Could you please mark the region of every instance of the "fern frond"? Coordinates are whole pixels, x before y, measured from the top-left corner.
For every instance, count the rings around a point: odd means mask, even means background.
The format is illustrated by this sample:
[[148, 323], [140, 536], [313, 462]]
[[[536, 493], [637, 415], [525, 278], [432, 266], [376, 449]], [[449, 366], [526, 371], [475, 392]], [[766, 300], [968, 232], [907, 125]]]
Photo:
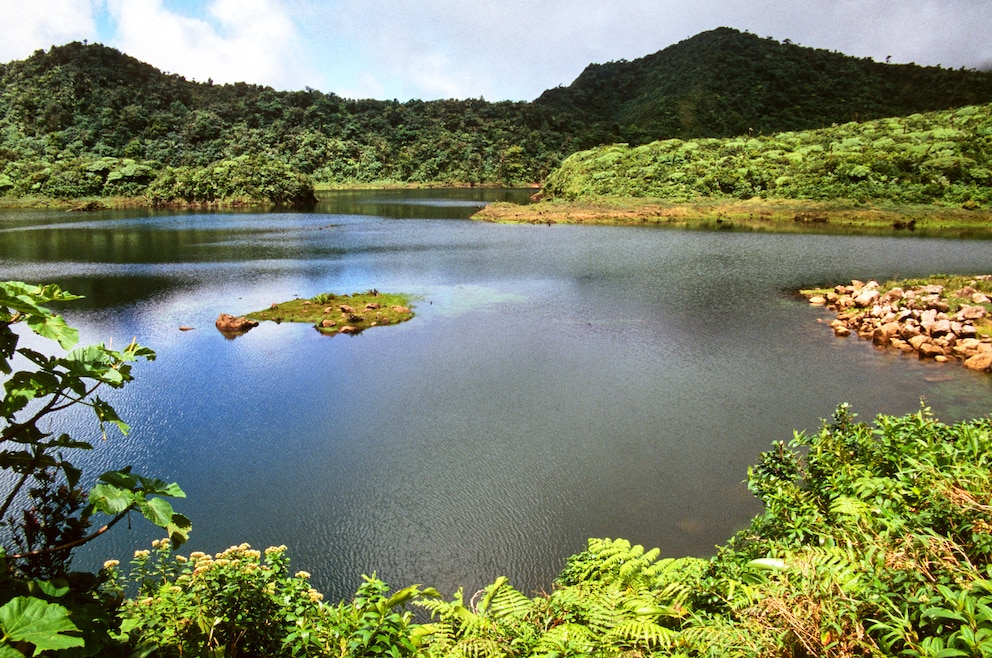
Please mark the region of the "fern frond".
[[632, 648], [664, 648], [673, 646], [679, 636], [678, 632], [646, 619], [632, 619], [622, 621], [605, 636], [603, 642], [608, 646], [614, 642], [618, 644]]
[[534, 601], [508, 584], [504, 584], [495, 590], [490, 598], [488, 610], [492, 617], [500, 621], [511, 620], [524, 620], [535, 608]]
[[573, 623], [565, 623], [551, 629], [540, 637], [533, 650], [531, 656], [560, 656], [592, 653], [596, 646], [596, 637], [587, 627]]
[[453, 649], [453, 654], [467, 658], [502, 658], [505, 654], [498, 643], [491, 639], [478, 637], [472, 637], [463, 639], [456, 643]]

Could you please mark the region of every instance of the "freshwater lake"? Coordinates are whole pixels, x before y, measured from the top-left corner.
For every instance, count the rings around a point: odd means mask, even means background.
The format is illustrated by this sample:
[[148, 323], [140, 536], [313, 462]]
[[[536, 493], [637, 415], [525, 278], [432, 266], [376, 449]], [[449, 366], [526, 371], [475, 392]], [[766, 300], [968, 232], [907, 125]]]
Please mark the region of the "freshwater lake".
[[[760, 509], [743, 484], [748, 468], [773, 441], [791, 439], [794, 430], [815, 430], [844, 401], [862, 418], [916, 411], [922, 397], [943, 422], [985, 415], [992, 406], [992, 377], [876, 349], [857, 338], [835, 339], [822, 312], [795, 295], [800, 288], [945, 273], [992, 273], [992, 245], [984, 240], [784, 234], [632, 227], [496, 225], [466, 219], [487, 201], [526, 198], [528, 189], [327, 192], [313, 212], [106, 212], [6, 211], [0, 214], [0, 277], [33, 282], [54, 282], [87, 298], [59, 307], [88, 343], [111, 340], [121, 346], [133, 338], [157, 351], [157, 360], [135, 366], [136, 382], [107, 396], [133, 429], [102, 444], [88, 415], [71, 415], [61, 426], [100, 445], [79, 461], [91, 475], [124, 465], [181, 485], [189, 496], [175, 505], [193, 520], [191, 540], [182, 550], [215, 552], [246, 541], [257, 548], [286, 543], [294, 569], [306, 569], [329, 600], [349, 599], [367, 572], [397, 588], [420, 582], [450, 594], [460, 586], [470, 594], [503, 574], [526, 594], [548, 589], [569, 555], [584, 550], [587, 537], [622, 537], [672, 556], [709, 556]], [[267, 323], [232, 341], [212, 326], [219, 313], [242, 314], [296, 297], [373, 289], [415, 295], [413, 321], [352, 336], [325, 337], [309, 326]], [[160, 534], [138, 518], [130, 529], [119, 526], [79, 554], [76, 566], [93, 568], [112, 556], [124, 561]]]

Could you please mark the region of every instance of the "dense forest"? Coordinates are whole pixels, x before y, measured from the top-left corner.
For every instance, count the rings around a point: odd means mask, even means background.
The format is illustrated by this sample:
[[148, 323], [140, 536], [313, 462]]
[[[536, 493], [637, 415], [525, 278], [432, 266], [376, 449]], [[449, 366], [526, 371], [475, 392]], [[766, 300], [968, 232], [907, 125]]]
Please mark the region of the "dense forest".
[[[764, 134], [992, 101], [992, 73], [882, 63], [765, 39], [725, 27], [694, 37], [636, 61], [591, 65], [572, 85], [549, 90], [533, 102], [489, 102], [479, 99], [426, 101], [353, 100], [317, 90], [283, 91], [246, 83], [216, 85], [166, 73], [106, 46], [76, 42], [37, 52], [26, 60], [0, 65], [0, 195], [63, 198], [103, 196], [148, 196], [153, 200], [209, 201], [221, 197], [262, 194], [276, 201], [307, 198], [306, 181], [338, 183], [373, 182], [447, 182], [508, 185], [543, 182], [565, 157], [578, 150], [619, 142], [642, 144], [661, 139]], [[218, 187], [213, 171], [219, 166], [228, 172], [268, 169], [258, 180]]]
[[549, 178], [543, 190], [545, 197], [571, 200], [607, 196], [659, 198], [684, 201], [705, 198], [765, 198], [821, 200], [842, 199], [858, 202], [891, 202], [901, 204], [952, 204], [971, 209], [992, 203], [992, 103], [949, 110], [843, 124], [813, 130], [731, 138], [667, 139], [640, 146], [610, 145], [572, 154]]

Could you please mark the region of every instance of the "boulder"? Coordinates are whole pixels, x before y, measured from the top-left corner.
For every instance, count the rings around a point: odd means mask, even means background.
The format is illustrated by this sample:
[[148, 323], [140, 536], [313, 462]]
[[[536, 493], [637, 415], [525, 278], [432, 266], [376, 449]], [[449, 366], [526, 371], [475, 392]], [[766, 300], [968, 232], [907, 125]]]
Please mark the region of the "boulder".
[[216, 329], [225, 334], [242, 334], [259, 325], [258, 321], [250, 320], [242, 316], [238, 317], [229, 314], [221, 313], [215, 322]]
[[979, 320], [983, 318], [987, 315], [986, 309], [982, 306], [962, 306], [956, 315], [961, 320]]
[[920, 358], [935, 358], [939, 356], [945, 356], [944, 350], [939, 346], [932, 343], [923, 343], [918, 349], [918, 351]]
[[868, 288], [870, 289], [864, 289], [853, 299], [856, 306], [863, 307], [871, 307], [877, 302], [880, 296], [877, 290]]
[[884, 324], [874, 330], [872, 338], [874, 344], [879, 345], [885, 345], [889, 344], [894, 336], [898, 335], [900, 325], [895, 322], [889, 322], [891, 323]]
[[987, 371], [992, 370], [992, 352], [982, 352], [971, 357], [964, 361], [964, 366], [972, 370], [981, 371]]
[[944, 336], [951, 333], [951, 324], [949, 320], [945, 319], [939, 319], [931, 325], [929, 329], [930, 335], [934, 337]]

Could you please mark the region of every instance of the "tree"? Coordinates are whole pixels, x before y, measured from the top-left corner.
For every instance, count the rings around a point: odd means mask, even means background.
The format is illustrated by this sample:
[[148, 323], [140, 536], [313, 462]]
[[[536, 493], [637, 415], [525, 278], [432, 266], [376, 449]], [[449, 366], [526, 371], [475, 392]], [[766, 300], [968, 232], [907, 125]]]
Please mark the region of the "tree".
[[[133, 341], [121, 351], [100, 344], [77, 348], [78, 332], [43, 304], [79, 299], [55, 285], [40, 286], [10, 281], [0, 283], [0, 374], [3, 378], [3, 397], [0, 401], [0, 466], [4, 490], [0, 504], [0, 656], [32, 655], [33, 650], [78, 648], [79, 655], [93, 655], [105, 645], [116, 618], [116, 604], [98, 591], [100, 576], [69, 572], [73, 550], [103, 534], [134, 511], [166, 530], [175, 545], [184, 542], [190, 530], [190, 520], [175, 511], [165, 497], [185, 497], [179, 486], [132, 473], [130, 467], [102, 474], [87, 492], [82, 488], [83, 473], [65, 456], [72, 451], [93, 449], [91, 443], [45, 430], [50, 420], [71, 407], [84, 406], [93, 410], [103, 438], [112, 427], [125, 434], [129, 428], [108, 402], [95, 394], [100, 387], [120, 388], [132, 380], [132, 364], [139, 359], [154, 360], [155, 352]], [[66, 354], [53, 356], [22, 344], [24, 329], [40, 338], [55, 341]], [[101, 528], [90, 531], [97, 514], [110, 517]]]

